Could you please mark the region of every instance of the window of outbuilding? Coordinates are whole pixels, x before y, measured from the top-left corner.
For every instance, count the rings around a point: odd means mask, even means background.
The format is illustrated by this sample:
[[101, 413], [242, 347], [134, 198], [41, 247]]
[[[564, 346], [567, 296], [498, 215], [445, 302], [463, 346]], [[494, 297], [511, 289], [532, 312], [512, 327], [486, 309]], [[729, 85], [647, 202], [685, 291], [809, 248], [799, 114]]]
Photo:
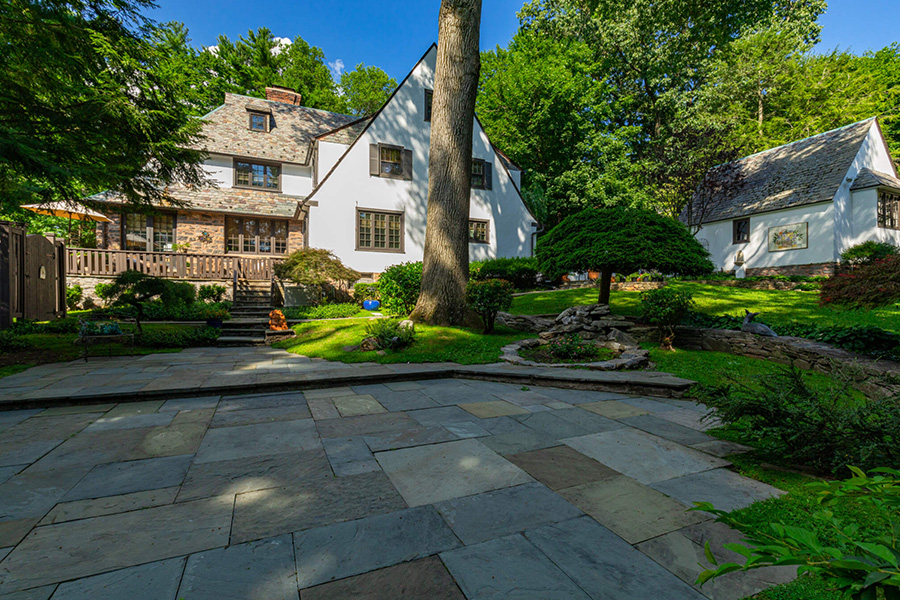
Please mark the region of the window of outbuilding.
[[750, 218], [744, 218], [742, 219], [737, 219], [733, 221], [733, 243], [746, 243], [750, 241]]
[[900, 194], [882, 190], [879, 192], [877, 210], [877, 225], [879, 228], [900, 229]]
[[469, 243], [482, 243], [486, 244], [489, 243], [489, 221], [477, 219], [469, 219]]

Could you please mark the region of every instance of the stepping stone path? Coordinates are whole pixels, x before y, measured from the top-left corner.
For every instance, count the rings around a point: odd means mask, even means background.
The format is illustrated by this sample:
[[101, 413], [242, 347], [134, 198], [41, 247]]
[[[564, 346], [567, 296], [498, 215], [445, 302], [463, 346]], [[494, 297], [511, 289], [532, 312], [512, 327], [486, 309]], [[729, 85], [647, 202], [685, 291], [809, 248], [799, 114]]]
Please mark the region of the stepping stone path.
[[702, 548], [708, 540], [719, 561], [735, 559], [722, 545], [741, 537], [703, 512], [688, 511], [694, 501], [711, 501], [719, 508], [736, 509], [782, 492], [733, 472], [726, 456], [747, 448], [708, 436], [707, 408], [688, 401], [458, 379], [376, 383], [366, 385], [228, 396], [217, 395], [0, 412], [0, 598], [60, 600], [107, 598], [154, 600], [241, 598], [250, 600], [429, 599], [635, 600], [653, 597], [669, 600], [737, 600], [795, 576], [790, 567], [732, 574], [701, 588], [693, 583], [706, 560]]

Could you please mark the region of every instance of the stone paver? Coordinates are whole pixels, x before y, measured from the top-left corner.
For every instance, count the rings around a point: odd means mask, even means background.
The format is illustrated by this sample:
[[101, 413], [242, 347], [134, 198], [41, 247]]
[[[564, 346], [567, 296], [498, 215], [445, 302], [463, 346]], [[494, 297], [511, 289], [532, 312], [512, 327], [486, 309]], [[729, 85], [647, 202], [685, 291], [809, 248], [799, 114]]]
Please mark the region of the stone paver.
[[293, 565], [293, 548], [290, 534], [263, 540], [200, 552], [189, 556], [177, 597], [193, 600], [297, 600], [297, 583]]
[[294, 535], [298, 582], [301, 588], [309, 587], [330, 581], [421, 558], [458, 547], [460, 543], [433, 507], [423, 506], [365, 518], [300, 532]]
[[[637, 595], [680, 599], [700, 598], [691, 587], [707, 540], [722, 561], [734, 558], [719, 547], [736, 533], [719, 529], [708, 514], [686, 511], [688, 502], [702, 499], [730, 509], [779, 492], [726, 470], [724, 456], [747, 448], [706, 436], [708, 408], [682, 400], [460, 379], [427, 379], [448, 365], [342, 365], [290, 355], [273, 348], [237, 349], [205, 348], [180, 353], [44, 366], [0, 380], [0, 401], [68, 394], [85, 405], [0, 413], [0, 596], [14, 600], [59, 600], [101, 597], [136, 599], [277, 598], [330, 599], [633, 598]], [[550, 376], [579, 386], [588, 382], [669, 385], [674, 378], [652, 372], [616, 373], [483, 365], [462, 368], [479, 378], [515, 372], [537, 379]], [[788, 571], [734, 573], [701, 592], [730, 600], [794, 576]], [[171, 395], [118, 405], [112, 396], [92, 397], [92, 390], [131, 396], [154, 389]], [[265, 390], [267, 382], [287, 386], [294, 380], [326, 386], [307, 391]], [[329, 374], [372, 383], [327, 387]], [[425, 380], [379, 382], [379, 375], [420, 374]], [[238, 395], [223, 388], [233, 384], [257, 386], [254, 394]]]
[[726, 461], [645, 432], [633, 429], [618, 430], [564, 440], [567, 445], [584, 454], [642, 483], [654, 483], [731, 464]]
[[539, 599], [546, 600], [586, 600], [590, 597], [541, 552], [521, 535], [517, 534], [442, 553], [440, 556], [468, 599], [475, 600]]
[[88, 577], [61, 584], [53, 595], [54, 600], [94, 600], [98, 598], [126, 598], [134, 600], [171, 600], [177, 592], [185, 563], [185, 558], [175, 558], [162, 561], [154, 562]]
[[511, 463], [500, 457], [475, 439], [466, 439], [457, 441], [405, 449], [376, 453], [376, 459], [409, 506], [418, 506], [528, 482], [532, 478]]
[[423, 599], [432, 600], [465, 600], [465, 597], [439, 558], [431, 557], [401, 564], [302, 590], [303, 600], [345, 600], [352, 598], [371, 600]]
[[605, 480], [617, 476], [617, 472], [602, 464], [578, 452], [567, 446], [558, 446], [517, 454], [507, 455], [506, 458], [521, 468], [539, 481], [552, 489], [557, 490], [595, 481]]
[[463, 543], [470, 545], [542, 525], [581, 516], [582, 512], [540, 483], [531, 483], [518, 486], [446, 501], [436, 504], [437, 509]]
[[663, 598], [667, 600], [703, 600], [704, 596], [698, 593], [658, 564], [644, 556], [610, 531], [589, 517], [582, 517], [530, 530], [525, 532], [525, 537], [548, 557], [567, 575], [595, 600], [643, 600], [647, 598]]

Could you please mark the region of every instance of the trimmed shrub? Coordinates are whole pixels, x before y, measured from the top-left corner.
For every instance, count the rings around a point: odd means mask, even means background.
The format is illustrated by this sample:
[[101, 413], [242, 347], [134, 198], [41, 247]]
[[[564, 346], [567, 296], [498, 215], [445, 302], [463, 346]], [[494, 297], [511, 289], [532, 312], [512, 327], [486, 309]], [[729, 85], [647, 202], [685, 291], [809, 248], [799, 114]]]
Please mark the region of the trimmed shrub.
[[415, 331], [413, 327], [400, 327], [400, 320], [394, 319], [375, 319], [366, 325], [366, 337], [370, 337], [375, 338], [377, 346], [381, 349], [389, 349], [398, 350], [410, 345], [414, 341], [415, 335]]
[[422, 262], [407, 262], [388, 267], [380, 276], [378, 282], [383, 310], [390, 314], [406, 316], [412, 312], [418, 299], [421, 287], [422, 269]]
[[893, 255], [855, 268], [851, 273], [840, 273], [828, 279], [822, 286], [819, 302], [824, 305], [831, 304], [859, 308], [877, 308], [891, 305], [900, 301], [900, 255]]
[[879, 242], [871, 240], [850, 247], [841, 254], [841, 261], [849, 264], [855, 266], [870, 264], [876, 261], [895, 255], [900, 254], [900, 248], [892, 244], [885, 242]]
[[547, 352], [554, 358], [560, 360], [589, 360], [593, 359], [599, 355], [599, 348], [591, 342], [584, 340], [576, 334], [569, 334], [564, 336], [556, 338], [547, 344]]
[[223, 299], [227, 290], [225, 286], [214, 284], [207, 284], [205, 285], [201, 285], [198, 290], [198, 295], [199, 299], [205, 302], [220, 303]]
[[[538, 277], [540, 273], [536, 258], [527, 257], [520, 258], [498, 258], [485, 261], [477, 265], [473, 278], [478, 280], [501, 279], [511, 282], [518, 289], [532, 289], [538, 286]], [[470, 264], [470, 277], [474, 274]]]
[[660, 335], [660, 348], [672, 351], [675, 326], [680, 323], [695, 305], [691, 295], [686, 292], [681, 292], [669, 287], [647, 291], [641, 294], [641, 316], [643, 320], [658, 327]]
[[724, 423], [736, 427], [757, 444], [763, 454], [796, 464], [806, 465], [825, 473], [844, 474], [848, 465], [854, 465], [867, 469], [883, 466], [900, 467], [900, 444], [897, 439], [900, 427], [900, 398], [864, 399], [852, 387], [850, 378], [839, 371], [829, 385], [811, 386], [801, 371], [795, 368], [782, 368], [776, 375], [759, 379], [753, 387], [740, 383], [735, 383], [710, 391], [704, 401], [715, 408], [715, 415]]
[[115, 283], [97, 283], [94, 287], [94, 294], [103, 301], [103, 306], [108, 306], [112, 302], [115, 289]]
[[328, 250], [313, 248], [305, 248], [293, 252], [285, 257], [283, 261], [276, 264], [274, 268], [275, 275], [281, 279], [286, 279], [302, 286], [317, 286], [319, 293], [319, 302], [323, 302], [329, 297], [333, 302], [339, 296], [346, 296], [347, 286], [360, 278], [360, 273], [344, 265], [338, 257]]
[[493, 333], [496, 316], [499, 311], [508, 310], [512, 304], [514, 287], [511, 282], [501, 279], [489, 279], [484, 281], [470, 281], [467, 286], [466, 299], [468, 304], [482, 319], [484, 326], [483, 333], [488, 334]]
[[360, 305], [367, 300], [380, 300], [380, 288], [378, 282], [374, 283], [356, 283], [353, 288], [353, 299]]
[[32, 345], [29, 341], [14, 331], [7, 329], [9, 330], [0, 331], [0, 352], [15, 352], [25, 350], [31, 347]]
[[9, 330], [17, 334], [27, 334], [31, 333], [50, 334], [59, 334], [78, 333], [80, 325], [78, 317], [67, 317], [65, 318], [43, 323], [21, 319], [16, 321]]
[[137, 341], [140, 346], [151, 348], [182, 348], [208, 346], [215, 345], [215, 341], [221, 334], [221, 330], [218, 328], [206, 326], [168, 331], [148, 331], [140, 335]]
[[[148, 321], [205, 321], [209, 319], [219, 319], [224, 320], [230, 317], [229, 310], [230, 304], [225, 302], [219, 303], [199, 303], [185, 304], [181, 303], [167, 304], [160, 300], [152, 300], [145, 303], [143, 307], [143, 320]], [[93, 311], [96, 316], [122, 319], [127, 318], [135, 318], [136, 314], [135, 308], [130, 306], [114, 306], [107, 309]]]
[[67, 286], [66, 291], [66, 304], [68, 309], [72, 310], [76, 309], [83, 298], [83, 289], [81, 285], [75, 284], [76, 285]]
[[287, 319], [321, 319], [342, 318], [351, 317], [359, 313], [360, 309], [357, 304], [349, 303], [341, 304], [328, 304], [315, 306], [293, 307], [287, 307], [280, 309]]

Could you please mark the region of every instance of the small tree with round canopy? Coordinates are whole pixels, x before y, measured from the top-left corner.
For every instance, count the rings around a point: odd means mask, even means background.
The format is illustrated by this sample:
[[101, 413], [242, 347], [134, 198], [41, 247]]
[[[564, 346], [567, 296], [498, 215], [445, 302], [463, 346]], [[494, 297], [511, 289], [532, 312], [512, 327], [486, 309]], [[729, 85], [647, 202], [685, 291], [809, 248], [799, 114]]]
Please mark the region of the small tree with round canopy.
[[714, 270], [707, 251], [681, 223], [652, 211], [617, 207], [587, 209], [568, 217], [550, 231], [539, 243], [536, 252], [542, 272], [549, 277], [557, 277], [572, 271], [597, 271], [601, 272], [599, 303], [608, 305], [612, 272], [631, 272], [640, 269], [654, 269], [667, 274], [700, 275]]

